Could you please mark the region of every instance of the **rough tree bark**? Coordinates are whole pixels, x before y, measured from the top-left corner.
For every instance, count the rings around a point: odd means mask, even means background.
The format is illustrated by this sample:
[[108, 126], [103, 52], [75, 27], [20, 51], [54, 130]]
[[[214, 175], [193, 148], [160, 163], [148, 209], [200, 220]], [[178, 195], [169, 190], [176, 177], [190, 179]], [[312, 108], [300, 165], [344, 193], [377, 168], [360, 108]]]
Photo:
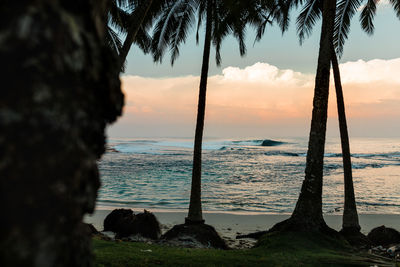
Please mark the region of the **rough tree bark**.
[[104, 151], [106, 124], [115, 121], [122, 111], [123, 99], [118, 76], [115, 71], [116, 65], [104, 41], [106, 18], [98, 14], [105, 14], [106, 0], [91, 0], [73, 1], [59, 0], [23, 1], [3, 0], [0, 4], [0, 14], [2, 21], [0, 28], [1, 87], [0, 96], [0, 209], [2, 213], [0, 231], [0, 266], [91, 266], [90, 238], [82, 226], [83, 214], [93, 211], [99, 183], [97, 161]]
[[343, 93], [341, 82], [339, 66], [336, 54], [332, 44], [332, 63], [335, 85], [337, 101], [338, 114], [340, 133], [342, 152], [344, 175], [344, 208], [342, 226], [342, 231], [347, 232], [359, 232], [361, 228], [359, 222], [355, 198], [352, 173], [352, 169], [350, 148], [345, 109]]
[[201, 176], [202, 154], [202, 142], [203, 136], [206, 101], [206, 96], [208, 73], [211, 43], [212, 17], [212, 1], [207, 1], [207, 14], [206, 25], [205, 40], [203, 54], [203, 59], [201, 73], [201, 77], [199, 89], [199, 93], [197, 117], [194, 145], [193, 165], [190, 201], [188, 216], [185, 221], [186, 224], [197, 223], [205, 223], [202, 216], [201, 193]]
[[329, 89], [331, 50], [336, 4], [336, 0], [326, 0], [323, 4], [323, 14], [319, 53], [317, 71], [316, 75], [311, 126], [306, 163], [305, 176], [301, 190], [301, 192], [294, 211], [291, 218], [274, 226], [270, 231], [282, 230], [299, 231], [318, 231], [331, 233], [333, 231], [326, 224], [323, 218], [322, 209], [323, 164], [325, 143]]

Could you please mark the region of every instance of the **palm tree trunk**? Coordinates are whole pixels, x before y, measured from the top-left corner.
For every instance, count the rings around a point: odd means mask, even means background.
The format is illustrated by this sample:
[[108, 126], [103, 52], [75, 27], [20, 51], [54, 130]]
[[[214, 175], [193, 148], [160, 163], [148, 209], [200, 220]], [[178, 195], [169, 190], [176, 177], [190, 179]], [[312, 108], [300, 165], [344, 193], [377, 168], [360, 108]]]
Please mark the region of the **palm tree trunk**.
[[308, 149], [305, 173], [305, 179], [302, 186], [300, 195], [294, 211], [291, 218], [292, 222], [296, 225], [295, 229], [310, 230], [316, 230], [327, 227], [322, 216], [322, 197], [323, 175], [323, 165], [325, 142], [327, 117], [330, 71], [331, 50], [334, 22], [336, 4], [336, 0], [326, 0], [323, 5], [323, 17], [319, 53], [318, 64], [315, 85], [311, 126]]
[[204, 124], [206, 101], [206, 94], [210, 52], [211, 44], [212, 10], [212, 1], [207, 1], [207, 14], [205, 38], [200, 84], [199, 89], [199, 93], [197, 117], [194, 145], [193, 164], [192, 177], [191, 192], [188, 216], [185, 220], [186, 225], [187, 224], [205, 223], [202, 216], [201, 195], [201, 175], [202, 153], [202, 144]]
[[130, 50], [132, 44], [135, 40], [141, 26], [149, 11], [152, 4], [153, 0], [148, 0], [148, 3], [144, 12], [142, 16], [139, 21], [135, 21], [137, 20], [131, 18], [132, 22], [128, 31], [127, 36], [121, 49], [119, 56], [119, 66], [118, 70], [122, 71], [125, 63], [126, 58]]
[[344, 175], [344, 208], [342, 228], [343, 231], [354, 231], [359, 232], [361, 228], [359, 224], [358, 215], [356, 205], [352, 174], [352, 170], [350, 149], [345, 110], [344, 100], [341, 82], [340, 73], [337, 57], [334, 48], [332, 44], [331, 48], [332, 50], [332, 64], [334, 76], [336, 93], [340, 133], [342, 152]]
[[106, 14], [107, 0], [91, 1], [70, 1], [52, 0], [30, 1], [1, 0], [0, 5], [0, 17], [6, 18], [0, 28], [0, 50], [2, 81], [0, 94], [0, 209], [2, 213], [0, 232], [0, 266], [93, 266], [93, 261], [90, 234], [83, 223], [84, 214], [94, 211], [97, 194], [100, 183], [97, 162], [104, 151], [106, 124], [115, 120], [122, 110], [123, 97], [118, 76], [113, 67], [113, 57], [105, 46], [106, 18], [100, 14]]

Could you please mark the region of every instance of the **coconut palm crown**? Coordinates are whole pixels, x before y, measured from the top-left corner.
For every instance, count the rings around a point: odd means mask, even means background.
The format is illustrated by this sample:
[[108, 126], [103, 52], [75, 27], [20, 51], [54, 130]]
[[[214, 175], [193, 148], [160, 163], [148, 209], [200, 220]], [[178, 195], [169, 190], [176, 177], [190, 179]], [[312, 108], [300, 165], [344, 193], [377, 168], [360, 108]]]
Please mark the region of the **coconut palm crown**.
[[[108, 20], [106, 40], [109, 46], [112, 50], [119, 58], [119, 69], [124, 72], [125, 61], [132, 44], [136, 44], [145, 53], [151, 52], [150, 50], [152, 39], [148, 32], [153, 25], [154, 21], [159, 15], [162, 10], [170, 3], [175, 2], [171, 0], [111, 0], [109, 4], [108, 12], [107, 16]], [[123, 42], [121, 37], [125, 37]]]

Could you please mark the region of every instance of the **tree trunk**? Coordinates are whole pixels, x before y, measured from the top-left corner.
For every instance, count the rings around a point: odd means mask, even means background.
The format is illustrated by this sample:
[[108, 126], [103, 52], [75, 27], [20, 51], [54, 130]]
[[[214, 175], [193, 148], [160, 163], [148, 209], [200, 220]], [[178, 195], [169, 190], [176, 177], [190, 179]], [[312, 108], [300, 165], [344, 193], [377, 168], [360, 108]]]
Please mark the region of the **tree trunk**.
[[205, 223], [202, 216], [201, 195], [201, 176], [202, 154], [202, 144], [204, 124], [206, 101], [206, 94], [208, 74], [211, 42], [212, 12], [212, 8], [211, 1], [207, 1], [207, 11], [206, 28], [204, 48], [199, 91], [197, 118], [195, 134], [194, 147], [193, 164], [192, 177], [191, 192], [189, 210], [188, 216], [185, 221], [186, 224], [197, 223]]
[[104, 151], [106, 124], [112, 122], [121, 114], [123, 99], [118, 76], [115, 72], [115, 59], [105, 45], [106, 17], [99, 14], [105, 14], [107, 0], [62, 1], [58, 0], [22, 1], [2, 0], [0, 6], [0, 15], [3, 19], [0, 28], [0, 50], [2, 82], [0, 105], [0, 207], [2, 214], [0, 222], [0, 266], [92, 266], [91, 239], [82, 222], [85, 213], [93, 212], [100, 182], [98, 174], [97, 161]]
[[129, 28], [128, 31], [127, 36], [121, 49], [119, 56], [119, 66], [118, 70], [122, 71], [124, 68], [125, 61], [128, 54], [132, 45], [132, 44], [135, 40], [140, 28], [148, 13], [151, 7], [153, 0], [148, 0], [148, 3], [145, 10], [144, 11], [142, 17], [141, 16], [138, 22], [135, 18], [131, 18], [132, 23]]
[[316, 231], [321, 230], [327, 227], [322, 214], [322, 197], [323, 175], [323, 165], [325, 142], [327, 118], [329, 87], [330, 70], [331, 48], [332, 39], [336, 4], [336, 0], [326, 0], [323, 5], [323, 16], [320, 43], [318, 63], [315, 85], [311, 126], [305, 172], [305, 176], [298, 201], [290, 220], [294, 230]]
[[349, 140], [346, 118], [344, 100], [341, 82], [340, 73], [337, 57], [334, 48], [332, 44], [332, 64], [334, 76], [337, 101], [338, 114], [340, 133], [342, 152], [344, 175], [344, 208], [342, 230], [345, 231], [354, 231], [359, 232], [361, 228], [359, 224], [358, 215], [356, 205], [353, 183], [351, 158]]

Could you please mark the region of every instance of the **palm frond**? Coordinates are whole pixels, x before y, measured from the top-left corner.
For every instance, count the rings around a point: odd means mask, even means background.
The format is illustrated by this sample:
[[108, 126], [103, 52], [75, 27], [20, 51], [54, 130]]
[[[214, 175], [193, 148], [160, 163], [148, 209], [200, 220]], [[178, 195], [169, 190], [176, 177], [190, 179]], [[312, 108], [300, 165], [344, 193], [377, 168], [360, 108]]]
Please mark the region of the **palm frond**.
[[137, 44], [142, 51], [146, 54], [150, 52], [152, 42], [152, 38], [151, 37], [146, 30], [141, 27], [138, 32], [135, 40], [135, 44]]
[[274, 6], [272, 10], [269, 10], [267, 15], [262, 14], [261, 16], [262, 18], [257, 21], [256, 24], [256, 36], [254, 42], [260, 41], [265, 32], [267, 25], [272, 25], [273, 23], [273, 19], [275, 11], [276, 13], [277, 6]]
[[118, 55], [122, 45], [121, 38], [120, 40], [119, 36], [111, 27], [107, 26], [107, 31], [105, 36], [107, 44], [116, 55]]
[[361, 6], [362, 0], [339, 0], [337, 7], [335, 20], [333, 40], [334, 46], [336, 50], [338, 56], [341, 57], [345, 40], [348, 38], [348, 34], [350, 30], [350, 25], [351, 19], [360, 6]]
[[173, 15], [174, 16], [176, 13], [177, 9], [181, 7], [186, 1], [184, 0], [177, 0], [176, 2], [170, 9], [167, 13], [167, 15], [162, 27], [160, 34], [158, 46], [158, 49], [161, 49], [162, 45], [162, 43], [165, 39], [165, 36], [167, 28], [170, 24], [171, 23], [169, 23]]
[[111, 5], [108, 11], [108, 25], [114, 28], [120, 32], [122, 33], [126, 33], [127, 29], [127, 24], [129, 21], [129, 15], [126, 11], [119, 7], [114, 5]]
[[321, 17], [322, 11], [321, 1], [317, 0], [307, 0], [307, 2], [304, 6], [296, 21], [297, 27], [297, 31], [299, 38], [300, 44], [302, 44], [303, 43], [305, 38], [309, 37], [311, 35], [312, 29], [318, 19]]
[[373, 20], [376, 13], [376, 5], [379, 0], [368, 0], [367, 3], [362, 10], [361, 14], [360, 15], [360, 21], [362, 29], [367, 33], [367, 34], [372, 35], [374, 31], [374, 27]]
[[159, 18], [154, 29], [153, 35], [152, 50], [154, 61], [158, 61], [161, 62], [166, 49], [169, 48], [171, 52], [171, 63], [173, 64], [179, 54], [179, 47], [182, 42], [185, 42], [188, 32], [192, 26], [195, 19], [195, 13], [199, 5], [199, 0], [178, 0], [164, 9]]
[[290, 0], [278, 0], [277, 8], [274, 12], [274, 18], [277, 22], [283, 34], [287, 29], [288, 29], [290, 21], [290, 18], [289, 13], [292, 6], [293, 5]]
[[188, 1], [187, 3], [179, 13], [177, 13], [177, 26], [175, 31], [172, 35], [171, 42], [170, 47], [171, 45], [171, 64], [172, 66], [179, 55], [179, 48], [180, 44], [186, 40], [188, 31], [192, 24], [195, 19], [194, 15], [197, 8], [194, 1]]
[[203, 19], [203, 15], [204, 17], [206, 6], [205, 8], [205, 3], [202, 1], [199, 6], [198, 10], [198, 14], [197, 18], [198, 22], [197, 21], [196, 36], [196, 44], [200, 43], [199, 42], [199, 32]]
[[390, 0], [390, 4], [391, 3], [398, 18], [400, 19], [400, 0]]

